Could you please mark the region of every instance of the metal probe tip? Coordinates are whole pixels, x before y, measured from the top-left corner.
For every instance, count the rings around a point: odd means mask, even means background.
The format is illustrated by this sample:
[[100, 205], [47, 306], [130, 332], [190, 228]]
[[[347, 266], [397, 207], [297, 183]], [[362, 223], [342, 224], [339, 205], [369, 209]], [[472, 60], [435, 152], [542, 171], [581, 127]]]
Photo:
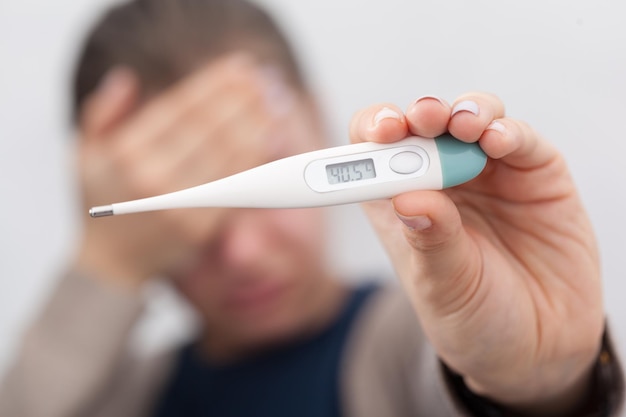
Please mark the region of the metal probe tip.
[[110, 216], [114, 215], [113, 207], [112, 205], [108, 205], [106, 206], [102, 206], [94, 207], [89, 210], [89, 215], [94, 218], [101, 217]]

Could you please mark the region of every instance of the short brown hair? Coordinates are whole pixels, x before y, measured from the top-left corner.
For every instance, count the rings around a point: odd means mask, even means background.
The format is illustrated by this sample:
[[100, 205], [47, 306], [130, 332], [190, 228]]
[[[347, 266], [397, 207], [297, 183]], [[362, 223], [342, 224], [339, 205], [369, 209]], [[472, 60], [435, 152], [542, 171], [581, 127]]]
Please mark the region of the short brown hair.
[[85, 99], [96, 87], [102, 78], [113, 66], [125, 66], [135, 71], [141, 82], [143, 92], [157, 92], [167, 87], [205, 62], [229, 51], [244, 50], [251, 52], [262, 62], [274, 63], [284, 71], [285, 81], [298, 90], [306, 90], [302, 74], [289, 43], [272, 18], [258, 7], [245, 0], [133, 0], [110, 9], [98, 22], [88, 36], [79, 58], [73, 81], [73, 116], [77, 121]]

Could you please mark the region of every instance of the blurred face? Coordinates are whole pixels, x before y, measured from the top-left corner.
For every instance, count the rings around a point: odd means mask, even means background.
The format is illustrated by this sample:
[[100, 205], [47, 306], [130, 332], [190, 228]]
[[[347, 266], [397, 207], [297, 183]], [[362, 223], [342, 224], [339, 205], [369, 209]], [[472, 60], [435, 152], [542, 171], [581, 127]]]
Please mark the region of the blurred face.
[[[319, 209], [272, 210], [268, 209], [236, 209], [228, 212], [215, 236], [211, 238], [184, 272], [175, 277], [175, 282], [180, 291], [198, 311], [204, 321], [207, 342], [214, 350], [251, 349], [289, 339], [314, 327], [328, 311], [327, 304], [336, 298], [338, 286], [325, 274], [323, 258], [324, 227], [323, 212]], [[271, 148], [274, 159], [319, 148], [322, 143], [319, 126], [315, 126], [311, 107], [299, 101], [285, 124], [271, 138]]]

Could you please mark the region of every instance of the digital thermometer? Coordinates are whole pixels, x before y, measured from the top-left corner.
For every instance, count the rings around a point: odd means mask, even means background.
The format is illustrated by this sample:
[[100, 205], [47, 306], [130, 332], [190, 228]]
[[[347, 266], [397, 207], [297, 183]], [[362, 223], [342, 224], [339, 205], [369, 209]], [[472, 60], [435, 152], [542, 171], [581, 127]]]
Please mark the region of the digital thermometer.
[[459, 141], [447, 134], [434, 139], [410, 137], [395, 143], [385, 144], [367, 142], [336, 147], [300, 154], [271, 162], [216, 181], [175, 192], [147, 198], [92, 208], [89, 212], [92, 217], [97, 217], [178, 208], [210, 207], [257, 208], [299, 208], [335, 205], [387, 198], [412, 190], [438, 190], [461, 184], [475, 178], [484, 168], [487, 158], [476, 142], [470, 144]]

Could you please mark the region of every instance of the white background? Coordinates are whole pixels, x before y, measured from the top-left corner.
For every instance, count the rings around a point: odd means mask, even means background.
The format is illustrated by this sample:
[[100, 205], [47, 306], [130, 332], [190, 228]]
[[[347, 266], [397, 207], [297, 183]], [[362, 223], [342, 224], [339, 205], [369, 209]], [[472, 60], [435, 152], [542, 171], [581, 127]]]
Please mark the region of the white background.
[[[347, 143], [347, 128], [351, 115], [360, 108], [379, 101], [395, 102], [403, 108], [420, 95], [436, 94], [450, 101], [467, 90], [485, 90], [498, 94], [507, 104], [508, 114], [530, 122], [565, 153], [596, 229], [602, 253], [607, 311], [626, 358], [626, 262], [626, 173], [625, 166], [626, 144], [626, 3], [620, 0], [497, 1], [477, 0], [424, 1], [404, 0], [369, 2], [354, 0], [263, 0], [291, 35], [322, 104], [335, 143]], [[109, 0], [2, 1], [0, 8], [0, 374], [7, 365], [19, 337], [70, 255], [77, 235], [77, 212], [71, 154], [72, 134], [67, 111], [68, 82], [78, 46], [87, 27]], [[331, 248], [336, 266], [348, 275], [388, 275], [391, 268], [357, 206], [335, 210]], [[150, 328], [176, 330], [176, 319], [163, 318]], [[153, 316], [166, 317], [167, 301], [152, 309]], [[159, 340], [147, 333], [146, 340]]]

